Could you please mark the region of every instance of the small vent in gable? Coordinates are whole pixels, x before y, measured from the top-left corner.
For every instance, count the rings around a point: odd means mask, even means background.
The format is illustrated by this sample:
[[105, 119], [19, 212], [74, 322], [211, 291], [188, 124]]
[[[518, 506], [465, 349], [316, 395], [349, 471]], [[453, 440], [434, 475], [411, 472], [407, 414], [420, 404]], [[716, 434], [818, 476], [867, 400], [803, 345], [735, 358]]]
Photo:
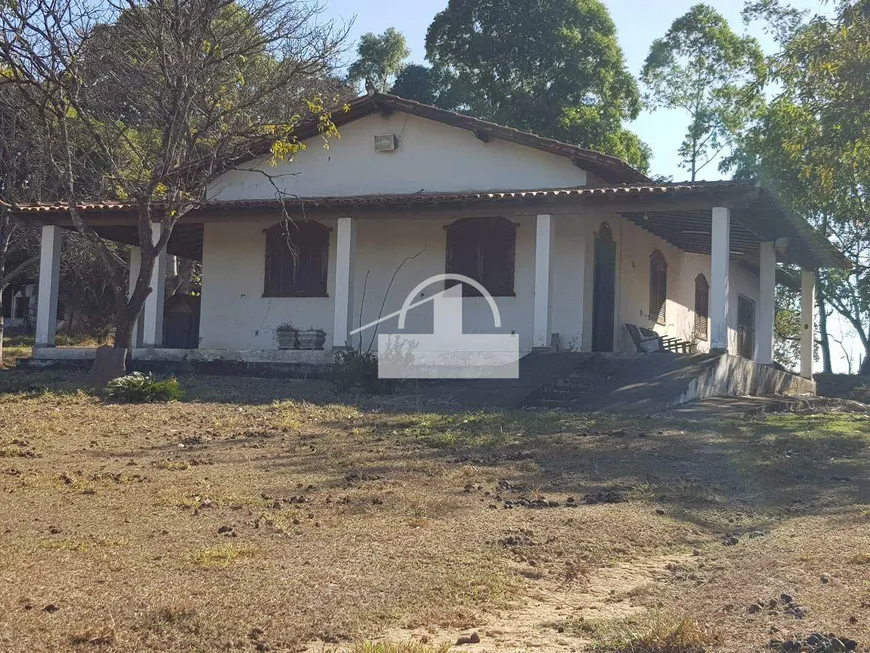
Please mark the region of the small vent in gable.
[[374, 135], [375, 149], [378, 152], [387, 152], [394, 151], [398, 146], [398, 137], [394, 134], [389, 134], [385, 135]]

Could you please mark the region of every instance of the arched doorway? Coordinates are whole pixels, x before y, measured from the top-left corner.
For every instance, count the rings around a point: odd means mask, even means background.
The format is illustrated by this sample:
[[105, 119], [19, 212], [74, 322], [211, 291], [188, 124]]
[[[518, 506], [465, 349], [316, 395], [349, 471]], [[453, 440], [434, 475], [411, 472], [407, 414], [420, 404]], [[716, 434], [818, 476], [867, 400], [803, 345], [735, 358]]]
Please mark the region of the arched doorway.
[[609, 225], [604, 221], [595, 237], [594, 257], [593, 317], [592, 322], [592, 350], [599, 352], [612, 352], [614, 348], [614, 323], [615, 301], [616, 271], [616, 245]]

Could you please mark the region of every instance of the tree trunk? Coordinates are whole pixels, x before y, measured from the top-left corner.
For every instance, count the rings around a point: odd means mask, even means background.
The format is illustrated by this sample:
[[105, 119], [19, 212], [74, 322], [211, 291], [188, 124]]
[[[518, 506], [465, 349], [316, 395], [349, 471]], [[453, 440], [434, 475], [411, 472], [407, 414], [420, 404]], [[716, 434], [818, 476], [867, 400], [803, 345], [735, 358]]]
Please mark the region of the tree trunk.
[[870, 376], [870, 342], [865, 344], [864, 351], [864, 356], [859, 369], [858, 374], [864, 376]]
[[133, 333], [135, 322], [135, 318], [130, 320], [129, 311], [125, 311], [120, 317], [115, 329], [114, 342], [113, 346], [116, 348], [130, 349], [132, 347]]
[[821, 287], [821, 283], [817, 282], [815, 288], [816, 298], [819, 314], [819, 325], [820, 347], [822, 354], [823, 372], [827, 374], [832, 373], [832, 368], [830, 346], [830, 341], [827, 326], [828, 315], [826, 311], [826, 301]]
[[0, 369], [2, 369], [4, 365], [3, 356], [4, 339], [5, 323], [5, 319], [3, 316], [3, 304], [2, 291], [0, 291]]

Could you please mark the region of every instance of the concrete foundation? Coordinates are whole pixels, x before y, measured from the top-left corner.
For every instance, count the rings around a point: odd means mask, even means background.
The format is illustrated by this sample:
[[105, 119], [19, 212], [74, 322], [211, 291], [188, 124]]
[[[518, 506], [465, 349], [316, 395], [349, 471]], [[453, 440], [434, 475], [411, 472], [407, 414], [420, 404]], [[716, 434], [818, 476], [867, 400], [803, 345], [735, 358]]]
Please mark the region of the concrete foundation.
[[[816, 394], [814, 381], [745, 359], [725, 354], [676, 355], [664, 353], [637, 354], [559, 353], [534, 352], [520, 359], [520, 378], [423, 382], [427, 398], [437, 402], [470, 408], [550, 407], [581, 412], [605, 411], [650, 413], [710, 397], [763, 396], [808, 396]], [[336, 356], [332, 350], [229, 350], [133, 349], [127, 369], [167, 374], [206, 374], [309, 378], [329, 375]], [[32, 358], [19, 360], [19, 366], [31, 369], [51, 368], [90, 369], [96, 350], [83, 348], [36, 348]]]
[[[222, 350], [146, 348], [133, 349], [128, 360], [128, 369], [132, 371], [148, 371], [160, 374], [205, 374], [277, 377], [314, 377], [328, 374], [335, 360], [334, 353], [328, 350]], [[96, 348], [35, 348], [31, 359], [20, 359], [17, 364], [24, 369], [89, 369], [96, 356]]]

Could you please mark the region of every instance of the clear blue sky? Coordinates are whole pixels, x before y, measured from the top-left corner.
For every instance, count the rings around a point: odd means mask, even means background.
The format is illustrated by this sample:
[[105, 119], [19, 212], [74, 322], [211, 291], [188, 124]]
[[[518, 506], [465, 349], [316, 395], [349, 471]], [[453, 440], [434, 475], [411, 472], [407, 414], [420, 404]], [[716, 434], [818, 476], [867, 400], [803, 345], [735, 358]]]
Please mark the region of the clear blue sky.
[[[416, 63], [425, 61], [425, 37], [426, 31], [435, 14], [445, 8], [448, 0], [327, 0], [325, 17], [349, 19], [356, 17], [351, 36], [355, 39], [367, 32], [379, 33], [392, 26], [404, 33], [412, 52], [412, 58]], [[630, 71], [637, 77], [653, 39], [663, 35], [675, 18], [686, 12], [697, 0], [604, 0], [617, 27], [619, 38]], [[678, 112], [659, 111], [654, 113], [645, 112], [630, 126], [653, 150], [651, 173], [670, 175], [677, 181], [688, 178], [686, 172], [680, 168], [676, 151], [687, 124], [685, 117]], [[705, 0], [724, 15], [735, 30], [741, 32], [745, 29], [740, 16], [743, 0]], [[793, 6], [822, 12], [820, 0], [790, 0]], [[749, 32], [758, 39], [766, 50], [773, 47], [772, 41], [756, 26], [750, 26]], [[722, 177], [714, 163], [710, 163], [700, 174], [701, 179], [718, 179]], [[354, 54], [353, 48], [346, 57], [351, 61]]]

